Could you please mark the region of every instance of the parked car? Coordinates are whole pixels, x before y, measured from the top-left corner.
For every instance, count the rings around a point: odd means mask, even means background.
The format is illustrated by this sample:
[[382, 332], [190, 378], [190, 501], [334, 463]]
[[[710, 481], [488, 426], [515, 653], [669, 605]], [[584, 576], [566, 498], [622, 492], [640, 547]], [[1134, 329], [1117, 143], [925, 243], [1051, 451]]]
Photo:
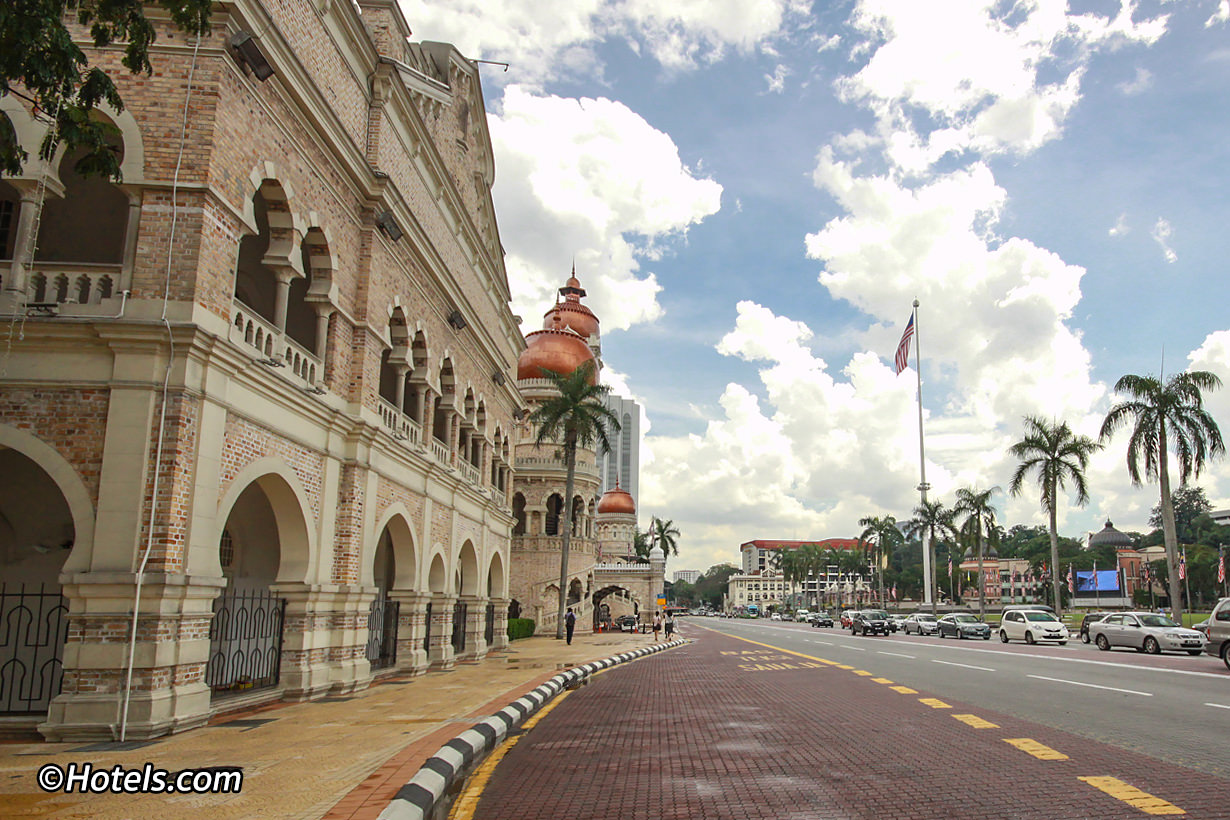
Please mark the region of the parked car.
[[938, 633], [938, 620], [936, 616], [929, 613], [914, 613], [907, 617], [903, 623], [902, 630], [905, 634], [929, 635]]
[[1030, 645], [1042, 642], [1053, 642], [1065, 646], [1070, 637], [1069, 631], [1055, 614], [1039, 609], [1034, 610], [1011, 610], [1003, 612], [998, 633], [1001, 641], [1006, 643], [1012, 640], [1023, 640]]
[[953, 613], [940, 618], [937, 623], [939, 637], [970, 638], [981, 638], [989, 641], [991, 632], [989, 625], [979, 620], [974, 615], [963, 613]]
[[615, 622], [621, 632], [636, 632], [638, 627], [638, 618], [634, 615], [624, 615], [616, 618]]
[[1214, 609], [1208, 621], [1209, 625], [1207, 636], [1207, 642], [1204, 652], [1221, 658], [1226, 667], [1230, 669], [1230, 597], [1220, 599]]
[[1089, 629], [1090, 625], [1105, 618], [1105, 617], [1113, 613], [1105, 611], [1086, 613], [1082, 620], [1079, 632], [1081, 643], [1089, 644], [1092, 640], [1089, 634]]
[[890, 631], [887, 612], [880, 610], [860, 610], [853, 613], [851, 621], [851, 632], [855, 635], [888, 635]]
[[782, 614], [775, 612], [771, 614], [770, 619], [774, 621], [782, 621]]
[[840, 625], [843, 629], [851, 627], [852, 622], [852, 617], [857, 610], [845, 610], [841, 612], [840, 619]]
[[825, 627], [832, 628], [834, 625], [834, 621], [831, 615], [826, 612], [817, 612], [811, 614], [810, 619], [811, 627]]
[[893, 614], [889, 614], [888, 618], [890, 630], [894, 632], [900, 631], [903, 624], [907, 617], [904, 613], [895, 613]]
[[1090, 625], [1090, 636], [1100, 650], [1107, 651], [1116, 646], [1127, 646], [1142, 652], [1157, 654], [1163, 651], [1185, 651], [1192, 655], [1200, 655], [1204, 650], [1206, 641], [1204, 635], [1198, 631], [1180, 626], [1167, 616], [1144, 611], [1134, 612], [1114, 613]]

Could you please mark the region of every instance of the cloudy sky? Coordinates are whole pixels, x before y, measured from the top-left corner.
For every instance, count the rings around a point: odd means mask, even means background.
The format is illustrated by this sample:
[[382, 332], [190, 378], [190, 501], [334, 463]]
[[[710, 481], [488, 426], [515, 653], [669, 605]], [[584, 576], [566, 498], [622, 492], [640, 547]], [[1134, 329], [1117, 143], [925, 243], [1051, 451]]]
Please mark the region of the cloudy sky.
[[[607, 380], [642, 403], [649, 423], [642, 453], [640, 512], [673, 519], [684, 536], [667, 572], [737, 560], [739, 543], [755, 538], [814, 539], [857, 535], [859, 517], [888, 514], [907, 519], [918, 500], [919, 464], [915, 369], [895, 375], [892, 357], [915, 298], [919, 299], [928, 481], [944, 501], [960, 486], [1006, 487], [1014, 464], [1007, 454], [1027, 413], [1062, 420], [1095, 437], [1119, 376], [1208, 368], [1230, 383], [1230, 317], [1226, 270], [1230, 247], [1230, 0], [949, 0], [574, 0], [546, 5], [536, 0], [402, 0], [416, 39], [451, 41], [467, 56], [512, 64], [482, 68], [497, 169], [495, 198], [516, 314], [541, 317], [573, 260], [602, 326]], [[1120, 529], [1144, 529], [1157, 489], [1130, 487], [1121, 435], [1093, 462], [1090, 506], [1061, 512], [1061, 533], [1080, 538], [1110, 517]], [[995, 500], [1004, 524], [1045, 522], [1033, 492]], [[1199, 480], [1215, 507], [1230, 507], [1230, 461], [1221, 461]], [[1229, 387], [1210, 397], [1210, 407], [1230, 436]]]

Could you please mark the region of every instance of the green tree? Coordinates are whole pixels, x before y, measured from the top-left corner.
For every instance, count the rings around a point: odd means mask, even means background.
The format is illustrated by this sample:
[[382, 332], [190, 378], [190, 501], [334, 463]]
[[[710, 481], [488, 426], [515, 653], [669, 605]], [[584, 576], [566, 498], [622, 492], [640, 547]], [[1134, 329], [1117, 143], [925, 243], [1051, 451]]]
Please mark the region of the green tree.
[[1151, 376], [1125, 375], [1115, 385], [1115, 392], [1129, 395], [1129, 400], [1113, 406], [1102, 424], [1101, 437], [1104, 441], [1121, 428], [1130, 425], [1132, 429], [1127, 451], [1127, 466], [1133, 484], [1139, 486], [1144, 479], [1158, 478], [1160, 488], [1161, 513], [1173, 618], [1181, 624], [1183, 611], [1177, 574], [1178, 552], [1177, 532], [1170, 484], [1169, 459], [1172, 446], [1179, 468], [1181, 486], [1199, 475], [1207, 461], [1223, 453], [1225, 449], [1218, 425], [1203, 405], [1203, 392], [1220, 388], [1221, 380], [1209, 371], [1188, 371], [1173, 376], [1165, 382]]
[[[100, 68], [92, 66], [66, 26], [66, 11], [75, 11], [76, 22], [88, 28], [90, 38], [97, 49], [124, 42], [123, 66], [133, 73], [153, 73], [148, 53], [157, 36], [140, 0], [6, 0], [0, 4], [0, 98], [11, 93], [28, 101], [51, 125], [38, 153], [45, 160], [51, 159], [62, 142], [70, 152], [84, 151], [75, 168], [79, 173], [121, 179], [118, 159], [109, 146], [109, 139], [117, 129], [90, 115], [101, 102], [109, 105], [117, 112], [123, 110], [123, 101], [111, 77]], [[159, 0], [158, 5], [167, 11], [176, 26], [194, 36], [208, 33], [212, 0]], [[19, 174], [27, 157], [7, 116], [0, 112], [0, 171], [13, 175]]]
[[893, 515], [863, 517], [858, 523], [863, 529], [858, 538], [859, 546], [876, 554], [874, 563], [878, 582], [878, 591], [880, 603], [884, 606], [884, 557], [897, 547], [904, 544], [905, 539]]
[[633, 551], [639, 563], [648, 563], [653, 548], [649, 536], [647, 532], [643, 532], [638, 529], [635, 531], [633, 541]]
[[[1065, 489], [1070, 481], [1076, 495], [1076, 504], [1083, 507], [1089, 500], [1087, 481], [1085, 475], [1091, 455], [1102, 446], [1087, 436], [1074, 434], [1066, 423], [1048, 422], [1033, 415], [1024, 418], [1024, 438], [1009, 448], [1009, 453], [1020, 461], [1013, 474], [1009, 486], [1010, 495], [1020, 495], [1030, 472], [1035, 474], [1040, 493], [1041, 506], [1048, 516], [1048, 529], [1051, 551], [1051, 564], [1057, 567], [1059, 563], [1059, 538], [1057, 530], [1057, 510], [1060, 491]], [[1053, 605], [1058, 614], [1062, 613], [1060, 597], [1056, 590]]]
[[932, 577], [924, 580], [924, 584], [935, 592], [932, 595], [932, 613], [936, 614], [938, 594], [937, 582], [938, 574], [936, 563], [936, 541], [945, 538], [956, 538], [955, 516], [953, 511], [944, 506], [943, 502], [927, 500], [920, 503], [914, 510], [914, 516], [904, 524], [905, 533], [912, 537], [927, 538]]
[[[1176, 537], [1180, 543], [1193, 543], [1195, 539], [1195, 522], [1198, 517], [1212, 511], [1212, 505], [1208, 500], [1202, 488], [1182, 485], [1170, 496], [1175, 517]], [[1163, 520], [1160, 502], [1152, 508], [1148, 522], [1150, 526], [1156, 529], [1163, 529]]]
[[961, 531], [977, 545], [979, 609], [981, 619], [985, 620], [985, 578], [984, 555], [987, 536], [996, 529], [996, 510], [990, 503], [991, 496], [1000, 489], [996, 486], [986, 490], [980, 490], [970, 487], [957, 490], [954, 511], [957, 517], [963, 520]]
[[561, 448], [566, 470], [566, 484], [560, 565], [559, 593], [556, 638], [563, 639], [568, 579], [568, 561], [570, 546], [577, 449], [597, 445], [602, 453], [611, 451], [608, 431], [615, 432], [620, 429], [619, 418], [601, 402], [611, 388], [597, 383], [594, 364], [587, 362], [566, 376], [540, 367], [540, 372], [553, 383], [558, 393], [538, 406], [529, 418], [536, 431], [536, 445], [541, 446], [551, 441]]

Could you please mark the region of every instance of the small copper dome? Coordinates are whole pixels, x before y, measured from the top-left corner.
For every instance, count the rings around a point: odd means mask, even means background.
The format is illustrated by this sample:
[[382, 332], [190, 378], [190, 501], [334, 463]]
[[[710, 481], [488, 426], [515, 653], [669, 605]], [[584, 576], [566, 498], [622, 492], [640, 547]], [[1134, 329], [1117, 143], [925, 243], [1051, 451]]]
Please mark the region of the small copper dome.
[[544, 314], [544, 329], [553, 327], [554, 316], [559, 316], [563, 326], [571, 329], [587, 339], [597, 333], [599, 328], [599, 320], [588, 307], [578, 302], [569, 300], [555, 305], [551, 310]]
[[1108, 520], [1105, 525], [1104, 529], [1093, 535], [1089, 540], [1089, 547], [1108, 545], [1117, 548], [1128, 548], [1133, 544], [1131, 537], [1114, 528], [1112, 522]]
[[634, 499], [628, 492], [620, 488], [617, 483], [616, 487], [604, 493], [597, 505], [597, 513], [617, 513], [636, 514], [636, 509]]
[[593, 353], [583, 338], [575, 332], [558, 327], [558, 320], [555, 327], [532, 332], [526, 336], [528, 346], [521, 354], [518, 361], [517, 376], [518, 380], [545, 378], [544, 369], [563, 375], [571, 374], [579, 367], [588, 362], [592, 367], [589, 381], [592, 385], [597, 383], [597, 364]]

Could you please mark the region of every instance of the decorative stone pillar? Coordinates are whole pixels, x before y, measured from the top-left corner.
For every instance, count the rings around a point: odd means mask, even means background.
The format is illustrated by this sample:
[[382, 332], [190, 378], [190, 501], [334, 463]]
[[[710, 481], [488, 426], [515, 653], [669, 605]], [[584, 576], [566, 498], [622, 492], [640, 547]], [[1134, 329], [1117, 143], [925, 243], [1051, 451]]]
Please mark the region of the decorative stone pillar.
[[295, 278], [295, 271], [288, 266], [272, 266], [273, 271], [276, 278], [276, 287], [274, 311], [274, 324], [280, 332], [285, 332], [290, 287], [292, 279]]
[[329, 321], [335, 309], [331, 304], [318, 302], [313, 304], [316, 315], [317, 326], [316, 331], [316, 346], [315, 355], [321, 361], [322, 369], [320, 376], [321, 381], [325, 381], [325, 365], [327, 358]]
[[459, 659], [480, 659], [487, 654], [488, 648], [485, 638], [485, 621], [487, 598], [475, 595], [464, 595], [459, 598], [460, 602], [466, 605], [465, 646]]
[[458, 449], [459, 451], [462, 417], [453, 409], [449, 409], [448, 414], [449, 422], [448, 441], [450, 460], [450, 464], [455, 465], [459, 458]]
[[395, 405], [398, 412], [399, 416], [404, 415], [405, 387], [405, 378], [410, 369], [408, 365], [403, 362], [397, 362], [392, 364], [396, 375]]
[[508, 616], [509, 600], [502, 598], [492, 598], [489, 603], [493, 604], [495, 608], [494, 618], [493, 641], [488, 651], [502, 651], [507, 649], [509, 644], [507, 624]]
[[432, 606], [428, 661], [431, 669], [450, 669], [456, 665], [456, 657], [451, 643], [453, 622], [453, 606], [457, 599], [454, 595], [432, 594], [431, 601]]
[[270, 586], [271, 591], [287, 600], [283, 630], [280, 674], [286, 700], [293, 701], [309, 700], [326, 694], [333, 685], [333, 676], [330, 667], [330, 649], [333, 641], [330, 626], [333, 607], [332, 596], [304, 583], [278, 583]]
[[426, 635], [426, 608], [431, 599], [430, 594], [416, 591], [393, 590], [388, 593], [389, 599], [399, 603], [396, 669], [402, 674], [416, 676], [425, 673], [429, 666], [428, 653], [424, 646], [424, 639]]

